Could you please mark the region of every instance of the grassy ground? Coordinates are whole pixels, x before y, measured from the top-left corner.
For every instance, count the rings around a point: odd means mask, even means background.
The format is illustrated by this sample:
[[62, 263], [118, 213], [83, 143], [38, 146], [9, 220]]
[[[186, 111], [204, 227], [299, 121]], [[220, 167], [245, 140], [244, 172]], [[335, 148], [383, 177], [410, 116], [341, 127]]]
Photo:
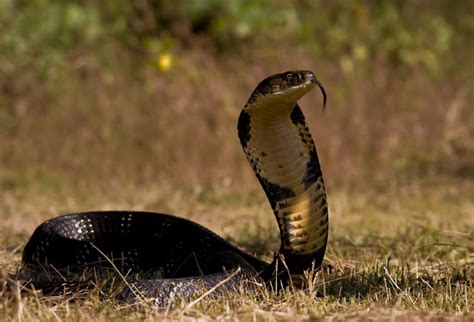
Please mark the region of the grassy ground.
[[300, 319], [314, 318], [368, 320], [386, 320], [421, 319], [452, 320], [473, 318], [474, 238], [474, 202], [469, 198], [474, 192], [474, 181], [439, 177], [407, 184], [393, 184], [380, 188], [374, 186], [361, 190], [328, 188], [331, 222], [330, 237], [326, 260], [335, 267], [332, 272], [316, 273], [312, 289], [287, 291], [281, 294], [264, 293], [260, 298], [243, 294], [228, 300], [203, 300], [190, 307], [184, 303], [175, 309], [160, 311], [150, 306], [130, 307], [112, 300], [102, 300], [93, 293], [78, 301], [71, 297], [45, 297], [20, 292], [18, 288], [8, 286], [7, 277], [19, 267], [22, 248], [35, 226], [45, 219], [59, 213], [90, 209], [138, 209], [175, 213], [203, 224], [249, 251], [268, 259], [278, 246], [277, 230], [270, 208], [255, 183], [240, 191], [230, 187], [196, 187], [184, 189], [175, 186], [99, 184], [85, 188], [67, 185], [59, 189], [56, 185], [41, 183], [15, 185], [11, 182], [2, 184], [0, 198], [2, 221], [0, 228], [0, 316], [8, 320], [85, 320], [103, 321], [112, 319], [205, 318], [259, 320]]

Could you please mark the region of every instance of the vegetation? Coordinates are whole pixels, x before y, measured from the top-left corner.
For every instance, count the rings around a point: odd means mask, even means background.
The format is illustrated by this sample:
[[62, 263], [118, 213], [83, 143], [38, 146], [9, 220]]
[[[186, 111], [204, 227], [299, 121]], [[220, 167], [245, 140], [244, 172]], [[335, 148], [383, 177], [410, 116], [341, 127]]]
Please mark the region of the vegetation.
[[[307, 318], [401, 319], [408, 318], [470, 319], [473, 313], [474, 196], [474, 110], [469, 102], [474, 101], [474, 2], [449, 0], [417, 1], [271, 1], [267, 0], [193, 1], [118, 1], [0, 0], [0, 315], [6, 319], [29, 320], [135, 319], [182, 318], [302, 319]], [[204, 300], [191, 307], [184, 305], [164, 312], [149, 306], [132, 307], [88, 293], [78, 302], [72, 296], [49, 298], [21, 291], [7, 278], [19, 268], [22, 248], [34, 228], [45, 219], [61, 213], [95, 209], [134, 209], [173, 213], [200, 222], [244, 248], [268, 259], [279, 244], [274, 218], [243, 155], [235, 129], [238, 113], [258, 81], [270, 74], [290, 69], [313, 69], [329, 94], [328, 109], [321, 115], [321, 97], [315, 91], [301, 102], [316, 141], [328, 189], [331, 226], [327, 260], [335, 269], [316, 274], [314, 289], [265, 294], [257, 299], [245, 294], [226, 301]]]

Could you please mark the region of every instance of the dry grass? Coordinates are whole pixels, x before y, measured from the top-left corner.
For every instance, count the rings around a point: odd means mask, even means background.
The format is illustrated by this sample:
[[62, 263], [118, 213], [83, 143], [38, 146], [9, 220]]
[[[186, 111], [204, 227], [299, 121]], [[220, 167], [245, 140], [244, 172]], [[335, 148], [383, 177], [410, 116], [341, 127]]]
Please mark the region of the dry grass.
[[[0, 317], [10, 320], [94, 320], [210, 319], [277, 320], [283, 319], [382, 320], [452, 320], [473, 318], [474, 204], [473, 132], [474, 114], [468, 103], [473, 94], [468, 84], [435, 82], [414, 70], [407, 78], [394, 78], [383, 64], [375, 62], [372, 75], [344, 74], [330, 62], [314, 62], [307, 52], [292, 52], [293, 57], [257, 54], [244, 63], [253, 69], [243, 69], [242, 62], [222, 61], [204, 51], [197, 50], [179, 55], [179, 64], [172, 72], [163, 75], [147, 74], [131, 79], [119, 70], [105, 74], [98, 72], [89, 56], [81, 57], [81, 66], [71, 65], [71, 79], [57, 85], [58, 95], [48, 96], [39, 84], [29, 95], [14, 98], [9, 113], [15, 116], [0, 138]], [[201, 223], [246, 249], [267, 259], [278, 246], [276, 223], [238, 144], [235, 126], [240, 109], [258, 80], [271, 73], [295, 68], [294, 61], [301, 62], [298, 67], [315, 70], [329, 92], [329, 108], [321, 119], [321, 98], [316, 92], [309, 94], [302, 103], [318, 148], [327, 183], [331, 220], [330, 240], [326, 258], [334, 267], [334, 271], [317, 274], [312, 290], [295, 290], [280, 294], [266, 293], [257, 299], [249, 295], [240, 295], [228, 300], [203, 300], [185, 311], [186, 304], [164, 312], [151, 306], [130, 307], [110, 299], [101, 299], [94, 292], [79, 299], [68, 297], [45, 297], [24, 293], [7, 285], [7, 276], [19, 267], [22, 248], [34, 228], [43, 220], [61, 213], [98, 209], [127, 209], [156, 211], [177, 214]]]
[[88, 209], [109, 209], [113, 208], [172, 211], [204, 224], [248, 250], [268, 259], [278, 246], [276, 226], [262, 192], [240, 193], [224, 188], [205, 191], [198, 187], [193, 191], [178, 192], [155, 186], [127, 186], [104, 189], [91, 188], [89, 194], [80, 192], [66, 199], [62, 193], [53, 193], [33, 188], [4, 191], [1, 202], [4, 218], [0, 243], [2, 282], [0, 308], [0, 314], [8, 319], [29, 320], [61, 320], [160, 319], [165, 317], [175, 319], [202, 318], [260, 320], [320, 318], [337, 319], [432, 319], [451, 320], [472, 317], [474, 299], [473, 286], [474, 219], [472, 215], [474, 204], [468, 198], [474, 190], [472, 181], [446, 181], [442, 188], [432, 182], [422, 182], [390, 189], [384, 192], [360, 192], [334, 191], [330, 194], [331, 222], [330, 240], [326, 260], [334, 266], [334, 271], [317, 274], [311, 289], [290, 291], [280, 294], [264, 293], [259, 297], [247, 294], [238, 295], [231, 299], [205, 299], [186, 309], [186, 302], [171, 310], [158, 310], [150, 305], [131, 307], [111, 299], [103, 299], [94, 292], [80, 296], [46, 297], [25, 293], [6, 285], [7, 274], [13, 272], [19, 267], [21, 250], [31, 231], [39, 222], [57, 213]]
[[[242, 153], [236, 134], [236, 121], [241, 109], [258, 81], [270, 74], [296, 68], [313, 69], [326, 87], [329, 97], [327, 112], [321, 117], [322, 99], [317, 91], [312, 92], [301, 102], [317, 144], [329, 186], [368, 183], [392, 184], [388, 181], [412, 181], [413, 177], [423, 177], [441, 173], [453, 176], [473, 176], [474, 134], [474, 114], [469, 103], [474, 94], [470, 82], [435, 80], [417, 70], [411, 70], [410, 75], [392, 70], [382, 62], [374, 62], [371, 73], [344, 74], [333, 61], [317, 61], [310, 52], [301, 49], [288, 56], [257, 52], [245, 63], [253, 68], [244, 68], [241, 61], [235, 62], [233, 57], [219, 57], [203, 50], [183, 52], [176, 67], [167, 74], [148, 73], [137, 75], [122, 70], [102, 71], [90, 56], [81, 57], [81, 66], [71, 65], [68, 78], [57, 82], [53, 94], [37, 83], [32, 92], [13, 98], [8, 111], [0, 110], [1, 132], [0, 168], [4, 174], [2, 180], [19, 184], [27, 180], [43, 181], [45, 185], [61, 185], [64, 180], [85, 184], [100, 176], [102, 180], [132, 181], [136, 183], [163, 182], [182, 185], [253, 184], [253, 175]], [[121, 66], [120, 58], [112, 59], [111, 64]]]

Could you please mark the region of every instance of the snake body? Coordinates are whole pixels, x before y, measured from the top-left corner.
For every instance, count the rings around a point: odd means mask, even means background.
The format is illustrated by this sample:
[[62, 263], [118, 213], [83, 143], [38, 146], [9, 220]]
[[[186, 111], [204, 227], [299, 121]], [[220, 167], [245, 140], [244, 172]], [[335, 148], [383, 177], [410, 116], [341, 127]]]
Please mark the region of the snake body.
[[[130, 211], [104, 211], [68, 214], [48, 220], [37, 227], [24, 249], [22, 258], [26, 269], [32, 272], [49, 271], [48, 280], [33, 277], [32, 282], [36, 288], [49, 288], [60, 289], [64, 284], [75, 283], [69, 273], [91, 268], [105, 269], [109, 266], [127, 276], [130, 283], [118, 296], [123, 299], [130, 299], [138, 295], [153, 299], [160, 304], [167, 303], [175, 297], [190, 298], [207, 289], [219, 286], [221, 290], [232, 292], [242, 287], [252, 288], [248, 281], [253, 279], [265, 282], [274, 280], [279, 277], [283, 280], [300, 279], [305, 270], [320, 267], [324, 256], [328, 234], [328, 210], [323, 178], [315, 146], [297, 101], [314, 87], [319, 86], [326, 102], [325, 90], [311, 71], [291, 71], [268, 77], [256, 87], [240, 114], [238, 122], [238, 134], [244, 151], [268, 199], [278, 223], [281, 239], [280, 249], [272, 262], [267, 263], [237, 248], [201, 225], [185, 219], [165, 214]], [[60, 271], [61, 278], [59, 282], [50, 276]]]

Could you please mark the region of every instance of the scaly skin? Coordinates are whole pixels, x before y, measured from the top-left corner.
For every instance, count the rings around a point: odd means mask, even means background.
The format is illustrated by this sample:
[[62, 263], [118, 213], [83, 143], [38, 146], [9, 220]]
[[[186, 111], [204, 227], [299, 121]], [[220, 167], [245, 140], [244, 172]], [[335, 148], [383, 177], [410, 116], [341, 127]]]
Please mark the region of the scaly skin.
[[261, 82], [252, 94], [240, 115], [238, 127], [242, 146], [269, 200], [277, 220], [281, 235], [280, 253], [283, 257], [291, 274], [300, 274], [305, 270], [320, 266], [324, 255], [328, 234], [328, 209], [323, 178], [315, 146], [297, 101], [315, 86], [320, 86], [326, 99], [323, 87], [316, 79], [311, 71], [293, 71], [272, 76]]

